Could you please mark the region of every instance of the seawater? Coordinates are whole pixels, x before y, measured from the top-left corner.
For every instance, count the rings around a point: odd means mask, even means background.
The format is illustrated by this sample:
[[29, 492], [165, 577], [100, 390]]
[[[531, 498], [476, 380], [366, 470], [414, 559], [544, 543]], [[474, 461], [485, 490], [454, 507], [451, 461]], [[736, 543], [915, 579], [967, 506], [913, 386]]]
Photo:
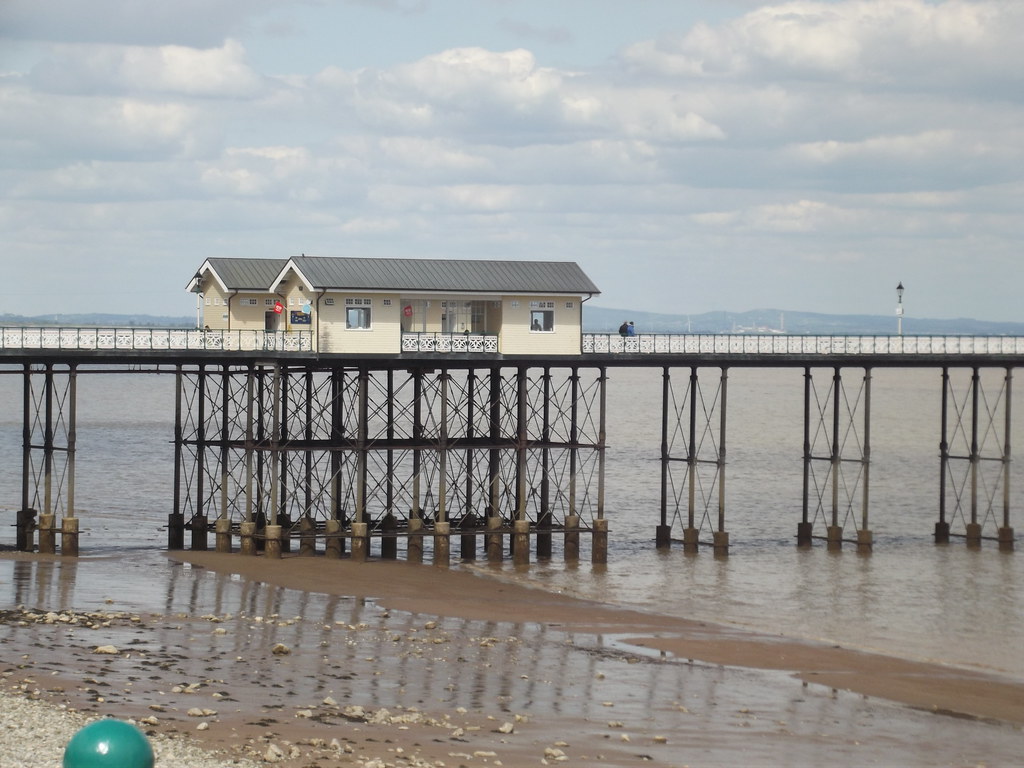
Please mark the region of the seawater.
[[[610, 526], [608, 566], [591, 566], [584, 540], [584, 561], [572, 566], [557, 558], [518, 569], [508, 562], [494, 568], [503, 576], [560, 592], [680, 616], [896, 655], [988, 670], [1024, 678], [1024, 660], [1017, 645], [1024, 632], [1024, 552], [1000, 553], [992, 541], [970, 550], [960, 538], [938, 547], [931, 538], [939, 507], [939, 451], [942, 385], [939, 369], [877, 369], [872, 372], [871, 396], [869, 510], [875, 545], [871, 555], [859, 555], [849, 543], [841, 552], [828, 552], [821, 540], [808, 549], [796, 549], [795, 536], [802, 509], [803, 369], [732, 369], [728, 371], [725, 486], [725, 528], [730, 534], [730, 556], [716, 558], [709, 549], [687, 556], [678, 544], [666, 551], [654, 548], [654, 534], [660, 519], [661, 369], [609, 368], [605, 510]], [[76, 511], [82, 521], [82, 559], [109, 561], [110, 568], [79, 568], [69, 599], [94, 600], [116, 588], [118, 601], [158, 609], [167, 595], [149, 579], [164, 566], [165, 524], [172, 501], [174, 382], [172, 375], [84, 374], [78, 377]], [[0, 374], [0, 546], [14, 545], [14, 515], [21, 498], [22, 378]], [[982, 423], [997, 422], [981, 436], [990, 452], [993, 440], [1003, 441], [999, 371], [985, 371]], [[995, 518], [985, 509], [987, 535], [1001, 518], [1003, 493], [989, 468], [982, 474], [981, 505], [994, 495]], [[1024, 508], [1024, 468], [1011, 464], [1009, 494], [1012, 526]], [[858, 429], [843, 431], [844, 455], [856, 457], [863, 434], [863, 404], [851, 403]], [[709, 408], [717, 395], [719, 370], [700, 369], [701, 394]], [[698, 513], [718, 517], [718, 488], [700, 487]], [[843, 369], [847, 397], [857, 398], [863, 370]], [[815, 369], [816, 398], [827, 392], [831, 370]], [[672, 369], [674, 390], [682, 392], [689, 369]], [[1020, 451], [1024, 429], [1013, 423], [1009, 443]], [[967, 372], [953, 370], [962, 398]], [[1019, 395], [1013, 394], [1012, 413], [1022, 413]], [[952, 530], [963, 530], [963, 517], [955, 517]], [[681, 536], [681, 520], [674, 518], [674, 536]], [[710, 426], [718, 440], [717, 411]], [[861, 514], [859, 496], [849, 514]], [[824, 523], [819, 517], [814, 532], [822, 535]]]

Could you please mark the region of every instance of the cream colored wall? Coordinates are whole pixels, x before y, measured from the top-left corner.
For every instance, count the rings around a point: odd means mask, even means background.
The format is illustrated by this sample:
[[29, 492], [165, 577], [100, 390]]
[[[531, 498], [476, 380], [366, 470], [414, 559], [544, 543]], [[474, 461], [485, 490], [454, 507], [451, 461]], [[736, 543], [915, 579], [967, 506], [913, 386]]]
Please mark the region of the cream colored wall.
[[[401, 350], [401, 308], [398, 294], [369, 294], [330, 292], [319, 300], [319, 339], [318, 350], [327, 353], [373, 354], [377, 353], [398, 354]], [[370, 309], [371, 325], [370, 329], [346, 329], [346, 305], [344, 301], [348, 298], [371, 299]], [[324, 299], [329, 297], [335, 300], [334, 306], [324, 304]], [[312, 328], [317, 332], [317, 317]], [[390, 300], [390, 305], [385, 305], [385, 300]]]
[[226, 330], [229, 326], [229, 320], [223, 316], [228, 314], [227, 298], [232, 294], [222, 292], [215, 281], [210, 280], [205, 287], [206, 289], [201, 299], [203, 326], [213, 330]]
[[[499, 338], [499, 351], [503, 354], [579, 354], [581, 341], [581, 310], [579, 297], [551, 296], [519, 296], [505, 298], [503, 302], [502, 326]], [[531, 301], [550, 301], [554, 303], [554, 330], [550, 332], [530, 331]], [[566, 303], [572, 303], [572, 308], [566, 308]]]

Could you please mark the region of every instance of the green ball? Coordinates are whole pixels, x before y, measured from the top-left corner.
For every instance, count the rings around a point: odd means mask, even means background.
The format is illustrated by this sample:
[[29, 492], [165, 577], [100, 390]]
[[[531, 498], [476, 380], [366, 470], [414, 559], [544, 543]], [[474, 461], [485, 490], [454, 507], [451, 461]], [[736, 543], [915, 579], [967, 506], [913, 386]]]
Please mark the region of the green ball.
[[154, 768], [154, 755], [151, 745], [141, 730], [130, 723], [112, 719], [104, 719], [89, 724], [78, 731], [67, 744], [63, 758], [63, 768]]

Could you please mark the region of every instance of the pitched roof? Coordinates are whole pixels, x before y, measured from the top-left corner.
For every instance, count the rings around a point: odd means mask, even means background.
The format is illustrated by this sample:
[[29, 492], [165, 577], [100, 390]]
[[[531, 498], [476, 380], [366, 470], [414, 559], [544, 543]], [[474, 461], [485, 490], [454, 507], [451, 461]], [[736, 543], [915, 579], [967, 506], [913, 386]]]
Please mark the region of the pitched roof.
[[387, 290], [488, 293], [534, 293], [599, 294], [599, 290], [574, 262], [563, 262], [380, 258], [314, 257], [302, 256], [289, 259], [260, 259], [214, 258], [207, 261], [230, 290], [271, 290], [288, 269], [294, 269], [310, 287], [320, 290]]
[[224, 258], [210, 258], [206, 262], [216, 273], [226, 287], [230, 290], [266, 291], [276, 286], [275, 279], [288, 260], [286, 259]]

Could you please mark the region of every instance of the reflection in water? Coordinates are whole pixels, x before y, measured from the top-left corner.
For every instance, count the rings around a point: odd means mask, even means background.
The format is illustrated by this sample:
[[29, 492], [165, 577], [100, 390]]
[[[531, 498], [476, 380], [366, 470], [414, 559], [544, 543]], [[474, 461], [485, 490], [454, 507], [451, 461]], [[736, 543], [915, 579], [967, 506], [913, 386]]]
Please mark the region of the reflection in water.
[[[211, 707], [220, 719], [241, 718], [246, 722], [294, 722], [300, 709], [315, 707], [327, 697], [371, 710], [451, 712], [461, 708], [505, 721], [522, 714], [539, 723], [565, 722], [568, 740], [593, 748], [619, 741], [623, 733], [650, 746], [655, 735], [669, 738], [657, 754], [670, 763], [757, 764], [785, 755], [789, 764], [810, 764], [826, 759], [842, 762], [945, 762], [1013, 752], [1017, 746], [1017, 731], [995, 725], [945, 719], [813, 685], [807, 687], [786, 674], [696, 664], [624, 646], [618, 636], [567, 632], [545, 625], [443, 618], [384, 609], [372, 600], [305, 593], [172, 562], [159, 555], [142, 553], [117, 560], [99, 558], [75, 563], [0, 560], [0, 589], [15, 601], [43, 611], [70, 608], [124, 612], [124, 618], [97, 629], [55, 625], [0, 624], [0, 641], [9, 655], [28, 654], [40, 679], [51, 671], [90, 682], [103, 697], [105, 710], [145, 716], [158, 705], [163, 719], [181, 718], [190, 707]], [[112, 644], [125, 652], [101, 659], [91, 652], [98, 644]], [[164, 615], [148, 615], [144, 607], [163, 603]], [[284, 656], [270, 652], [277, 643], [291, 650]], [[338, 728], [338, 718], [322, 726]]]

